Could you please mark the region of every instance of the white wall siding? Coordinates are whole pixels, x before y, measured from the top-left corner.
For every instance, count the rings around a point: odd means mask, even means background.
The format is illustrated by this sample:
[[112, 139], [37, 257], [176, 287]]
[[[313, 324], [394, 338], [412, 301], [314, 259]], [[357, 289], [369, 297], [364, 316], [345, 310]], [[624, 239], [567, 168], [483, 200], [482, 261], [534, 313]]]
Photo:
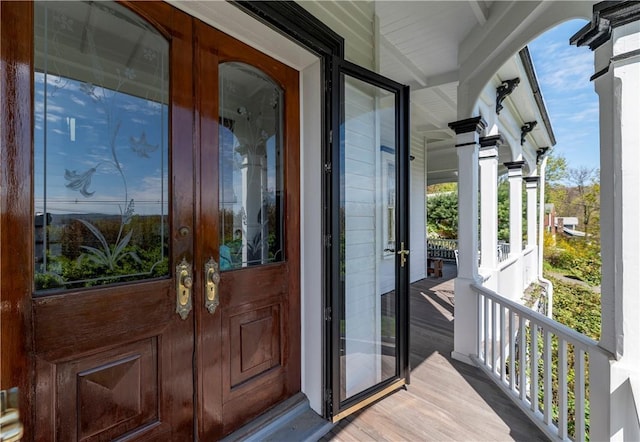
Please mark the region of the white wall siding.
[[368, 69], [374, 69], [374, 2], [356, 1], [298, 1], [299, 5], [316, 17], [345, 39], [345, 59]]

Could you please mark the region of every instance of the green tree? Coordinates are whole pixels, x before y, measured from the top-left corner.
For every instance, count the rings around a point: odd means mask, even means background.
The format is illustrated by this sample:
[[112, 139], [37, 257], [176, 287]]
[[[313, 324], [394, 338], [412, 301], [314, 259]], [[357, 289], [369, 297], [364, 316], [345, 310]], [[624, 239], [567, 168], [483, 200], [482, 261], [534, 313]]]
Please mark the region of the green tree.
[[451, 191], [428, 195], [427, 199], [427, 225], [429, 235], [434, 235], [441, 238], [449, 238], [456, 239], [458, 234], [458, 198], [457, 191], [454, 192]]
[[500, 178], [498, 185], [498, 236], [498, 240], [503, 241], [509, 241], [510, 235], [510, 198], [509, 200], [510, 192], [508, 179], [504, 178]]
[[595, 219], [599, 217], [600, 198], [599, 169], [583, 167], [576, 168], [570, 168], [568, 172], [568, 181], [575, 187], [574, 197], [571, 202], [575, 208], [578, 215], [582, 220], [584, 226], [585, 236], [585, 241], [589, 235], [590, 227]]

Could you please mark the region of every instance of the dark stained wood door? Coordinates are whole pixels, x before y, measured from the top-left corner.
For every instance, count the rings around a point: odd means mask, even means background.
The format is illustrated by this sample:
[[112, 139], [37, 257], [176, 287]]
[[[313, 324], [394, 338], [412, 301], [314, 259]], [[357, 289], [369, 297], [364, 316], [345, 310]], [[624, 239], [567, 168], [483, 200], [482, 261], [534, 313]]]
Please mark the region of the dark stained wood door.
[[206, 439], [226, 434], [272, 406], [300, 390], [299, 176], [299, 107], [298, 72], [246, 45], [198, 21], [195, 27], [197, 45], [196, 64], [198, 71], [196, 85], [198, 123], [199, 156], [196, 162], [199, 168], [198, 205], [199, 234], [196, 260], [201, 270], [212, 258], [219, 266], [218, 307], [212, 312], [205, 308], [197, 308], [198, 404], [200, 436]]
[[[2, 172], [0, 235], [2, 306], [1, 388], [21, 387], [21, 415], [26, 428], [25, 440], [109, 440], [124, 437], [134, 440], [215, 440], [300, 390], [298, 72], [161, 2], [55, 3], [45, 7], [26, 2], [1, 2], [2, 39], [13, 44], [2, 44]], [[257, 78], [257, 87], [233, 114], [234, 87], [247, 86]], [[262, 111], [254, 106], [259, 95], [270, 116], [258, 133], [248, 129]], [[234, 214], [228, 191], [238, 181], [246, 185], [236, 196], [244, 208]], [[228, 106], [221, 109], [221, 70], [231, 85]], [[252, 143], [255, 163], [248, 164], [247, 134], [255, 134]], [[221, 178], [231, 163], [238, 165], [233, 174]], [[252, 166], [261, 180], [246, 178]], [[155, 85], [158, 74], [166, 86]]]
[[[31, 282], [24, 290], [34, 290], [31, 304], [35, 393], [32, 398], [35, 438], [41, 440], [109, 440], [128, 435], [136, 439], [193, 440], [193, 393], [194, 313], [177, 314], [177, 282], [186, 276], [174, 269], [180, 262], [193, 263], [195, 229], [193, 213], [193, 74], [183, 67], [192, 65], [192, 18], [163, 3], [70, 3], [24, 5], [25, 30], [34, 29], [33, 85], [34, 117], [34, 155], [31, 161], [29, 148], [18, 154], [33, 165], [32, 237], [35, 241], [34, 256], [28, 266]], [[63, 164], [58, 168], [57, 155], [64, 156]], [[32, 181], [24, 175], [25, 185]]]

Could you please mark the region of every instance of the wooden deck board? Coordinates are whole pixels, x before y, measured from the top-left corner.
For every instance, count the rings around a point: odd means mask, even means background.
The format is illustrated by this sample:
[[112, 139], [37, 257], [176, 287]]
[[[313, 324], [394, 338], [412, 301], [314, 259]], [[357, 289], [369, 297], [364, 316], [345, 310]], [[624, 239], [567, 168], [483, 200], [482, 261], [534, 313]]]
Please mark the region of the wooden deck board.
[[546, 437], [488, 377], [477, 368], [452, 360], [450, 354], [453, 349], [453, 279], [455, 275], [455, 265], [445, 265], [443, 278], [427, 278], [412, 284], [410, 293], [411, 327], [410, 359], [412, 365], [411, 384], [393, 393], [338, 423], [322, 440], [337, 442], [388, 441], [545, 441]]

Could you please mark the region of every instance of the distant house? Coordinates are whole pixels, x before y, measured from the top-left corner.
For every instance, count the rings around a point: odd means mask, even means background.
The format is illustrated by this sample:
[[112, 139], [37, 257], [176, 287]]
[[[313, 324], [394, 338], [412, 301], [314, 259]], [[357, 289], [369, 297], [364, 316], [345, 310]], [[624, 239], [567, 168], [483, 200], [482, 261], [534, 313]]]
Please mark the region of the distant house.
[[585, 237], [585, 232], [578, 230], [579, 221], [577, 217], [568, 217], [556, 216], [555, 207], [553, 203], [547, 203], [545, 206], [544, 227], [546, 232], [553, 234], [560, 233], [574, 237]]

